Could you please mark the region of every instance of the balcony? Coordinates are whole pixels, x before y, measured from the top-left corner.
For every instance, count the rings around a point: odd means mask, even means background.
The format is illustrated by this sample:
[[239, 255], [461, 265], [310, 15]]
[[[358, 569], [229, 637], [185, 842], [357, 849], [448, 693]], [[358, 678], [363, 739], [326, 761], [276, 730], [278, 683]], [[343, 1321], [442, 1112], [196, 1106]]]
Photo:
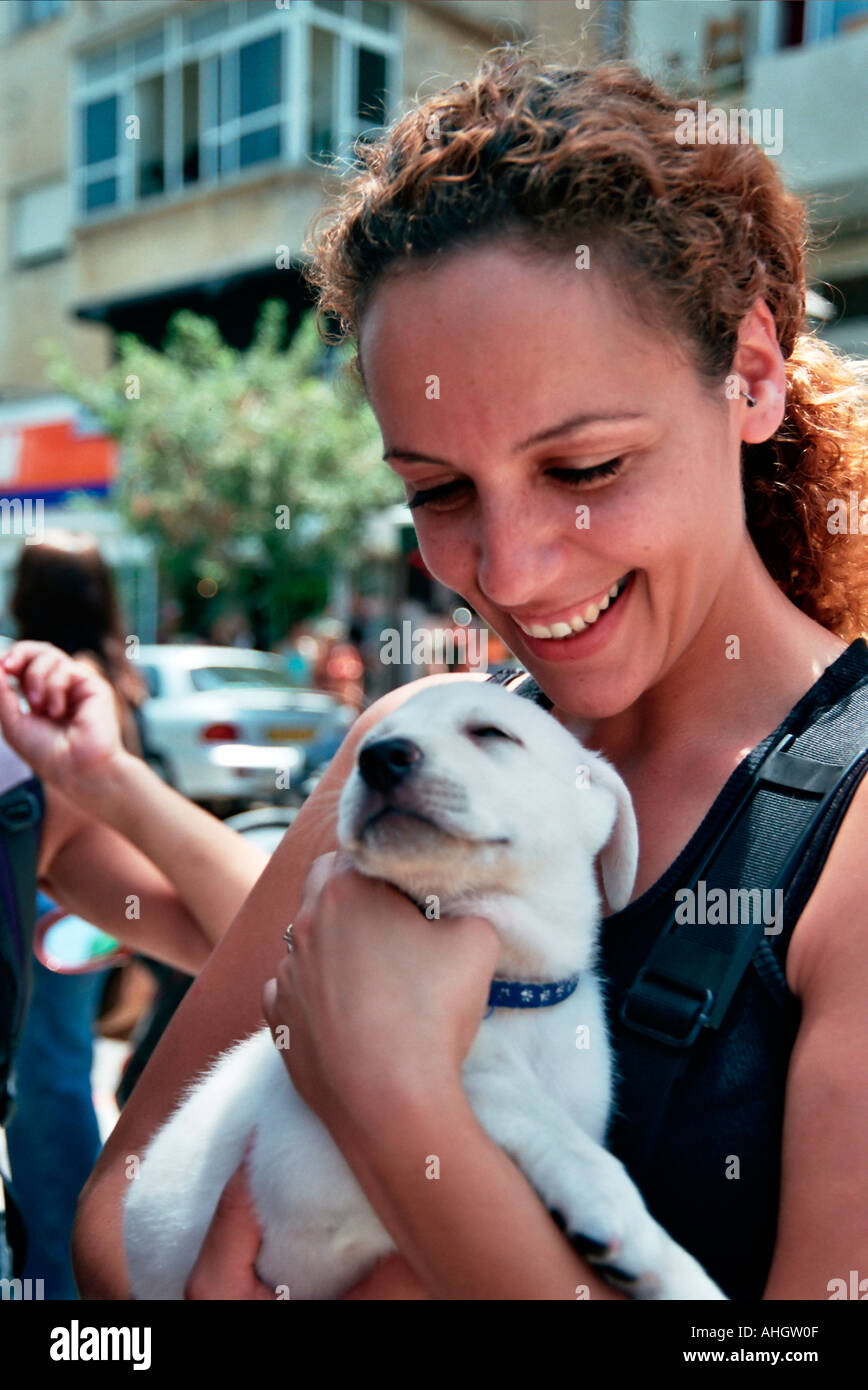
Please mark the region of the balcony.
[[778, 167], [794, 191], [814, 190], [838, 199], [827, 211], [838, 220], [850, 221], [868, 212], [868, 143], [865, 139], [865, 74], [868, 69], [868, 28], [859, 28], [806, 47], [790, 48], [757, 58], [750, 69], [744, 105], [783, 110], [783, 145]]

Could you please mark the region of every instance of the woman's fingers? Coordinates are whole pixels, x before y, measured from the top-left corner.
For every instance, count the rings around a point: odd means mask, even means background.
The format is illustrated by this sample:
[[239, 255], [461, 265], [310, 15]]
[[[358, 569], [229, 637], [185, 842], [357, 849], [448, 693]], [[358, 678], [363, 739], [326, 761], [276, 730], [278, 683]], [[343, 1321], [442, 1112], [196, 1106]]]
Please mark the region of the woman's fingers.
[[51, 644], [32, 640], [23, 640], [15, 643], [9, 651], [2, 657], [2, 665], [9, 671], [16, 674], [36, 655], [44, 651]]
[[255, 1270], [255, 1263], [261, 1243], [261, 1231], [249, 1191], [245, 1167], [243, 1161], [224, 1189], [195, 1265], [188, 1278], [184, 1298], [192, 1301], [273, 1300], [276, 1293], [258, 1279]]
[[334, 871], [338, 855], [335, 850], [320, 856], [313, 860], [304, 883], [302, 899], [299, 915], [309, 911], [327, 881]]
[[19, 673], [19, 683], [31, 707], [37, 708], [42, 706], [47, 688], [56, 674], [62, 654], [56, 649], [51, 648], [38, 654]]
[[279, 1021], [275, 1016], [275, 1010], [278, 986], [276, 978], [270, 978], [263, 987], [262, 1000], [263, 1014], [272, 1032]]
[[429, 1300], [431, 1295], [403, 1256], [396, 1252], [380, 1261], [369, 1275], [341, 1296], [341, 1301], [360, 1300]]
[[26, 717], [21, 711], [18, 694], [13, 690], [8, 677], [5, 671], [0, 671], [0, 725], [8, 740], [14, 739]]
[[86, 674], [85, 668], [67, 660], [59, 660], [50, 665], [46, 665], [42, 689], [42, 697], [43, 709], [48, 716], [57, 719], [68, 711], [73, 694]]
[[62, 651], [48, 644], [26, 642], [17, 644], [2, 662], [5, 670], [17, 677], [19, 685], [32, 709], [56, 718], [65, 712], [71, 693], [88, 672]]

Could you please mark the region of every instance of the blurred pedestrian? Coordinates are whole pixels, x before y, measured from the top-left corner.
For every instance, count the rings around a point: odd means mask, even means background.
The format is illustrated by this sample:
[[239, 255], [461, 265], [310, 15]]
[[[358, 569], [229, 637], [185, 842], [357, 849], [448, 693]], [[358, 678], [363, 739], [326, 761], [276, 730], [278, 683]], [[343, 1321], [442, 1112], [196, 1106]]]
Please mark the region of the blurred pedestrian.
[[284, 658], [289, 676], [295, 685], [307, 687], [314, 685], [314, 673], [318, 659], [319, 650], [317, 641], [312, 633], [308, 622], [299, 622], [289, 628], [285, 637], [275, 644], [274, 651]]
[[[95, 1163], [102, 1145], [91, 1090], [94, 1024], [108, 985], [116, 986], [108, 1025], [116, 1036], [137, 1021], [130, 1014], [127, 986], [135, 986], [135, 1007], [140, 1011], [143, 983], [153, 996], [156, 987], [146, 968], [135, 961], [115, 972], [109, 969], [74, 975], [58, 974], [34, 959], [31, 1005], [19, 1042], [16, 1062], [17, 1108], [6, 1133], [10, 1159], [16, 1178], [15, 1191], [28, 1233], [28, 1254], [23, 1276], [42, 1279], [47, 1299], [77, 1299], [69, 1253], [70, 1234], [79, 1194]], [[126, 658], [123, 629], [111, 573], [92, 538], [57, 531], [47, 533], [43, 542], [22, 547], [9, 606], [21, 639], [48, 641], [104, 676], [112, 686], [124, 747], [139, 756], [143, 750], [138, 712], [147, 692], [143, 680]], [[39, 916], [56, 905], [40, 894]]]

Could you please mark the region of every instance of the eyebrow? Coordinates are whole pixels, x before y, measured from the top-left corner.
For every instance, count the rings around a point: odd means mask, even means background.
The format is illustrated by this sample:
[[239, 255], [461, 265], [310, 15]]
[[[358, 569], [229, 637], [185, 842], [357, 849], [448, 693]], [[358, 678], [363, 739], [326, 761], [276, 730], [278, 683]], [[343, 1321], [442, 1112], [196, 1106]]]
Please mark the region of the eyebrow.
[[[535, 444], [544, 442], [561, 435], [581, 429], [600, 422], [627, 421], [645, 418], [637, 412], [610, 412], [604, 413], [576, 415], [556, 425], [542, 430], [519, 442], [513, 446], [512, 453], [518, 453]], [[455, 466], [446, 460], [398, 447], [388, 447], [382, 457], [385, 462], [391, 457], [398, 457], [409, 462], [420, 462], [437, 464], [449, 467]]]

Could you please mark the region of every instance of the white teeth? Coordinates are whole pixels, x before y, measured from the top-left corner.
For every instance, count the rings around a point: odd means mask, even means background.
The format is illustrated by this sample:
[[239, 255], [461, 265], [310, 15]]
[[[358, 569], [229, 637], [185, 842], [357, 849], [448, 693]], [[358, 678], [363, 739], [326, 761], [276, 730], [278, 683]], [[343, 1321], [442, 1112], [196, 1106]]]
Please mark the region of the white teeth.
[[571, 618], [569, 622], [561, 621], [548, 626], [536, 624], [529, 626], [518, 623], [522, 631], [535, 638], [554, 639], [563, 639], [569, 636], [583, 631], [597, 620], [601, 613], [607, 609], [611, 601], [620, 593], [621, 581], [617, 581], [612, 587], [599, 605], [592, 603], [587, 606], [583, 614], [577, 614]]

